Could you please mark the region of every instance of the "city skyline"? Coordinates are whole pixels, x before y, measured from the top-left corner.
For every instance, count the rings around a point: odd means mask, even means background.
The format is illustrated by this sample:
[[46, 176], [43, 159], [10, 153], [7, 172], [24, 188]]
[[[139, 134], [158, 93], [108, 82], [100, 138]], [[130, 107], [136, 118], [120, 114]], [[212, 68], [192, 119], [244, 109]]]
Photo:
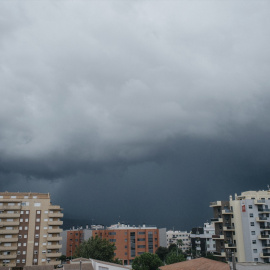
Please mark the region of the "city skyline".
[[270, 1], [56, 1], [14, 1], [0, 2], [0, 70], [0, 190], [12, 192], [35, 192], [50, 193], [52, 202], [63, 207], [66, 220], [84, 220], [98, 224], [110, 225], [119, 221], [131, 224], [152, 224], [169, 229], [187, 230], [211, 220], [212, 213], [209, 203], [218, 200], [226, 200], [229, 196], [249, 190], [266, 190], [270, 180], [270, 136], [269, 47]]

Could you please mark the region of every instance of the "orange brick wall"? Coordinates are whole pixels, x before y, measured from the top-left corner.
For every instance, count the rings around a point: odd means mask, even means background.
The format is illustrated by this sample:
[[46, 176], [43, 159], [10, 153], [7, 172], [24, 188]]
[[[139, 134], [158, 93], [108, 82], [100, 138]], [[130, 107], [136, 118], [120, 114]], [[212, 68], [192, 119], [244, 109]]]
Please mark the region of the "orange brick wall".
[[[114, 243], [116, 247], [115, 254], [115, 258], [122, 259], [123, 263], [128, 264], [137, 256], [145, 252], [150, 252], [148, 247], [149, 243], [148, 238], [148, 233], [152, 231], [153, 241], [153, 254], [159, 246], [159, 229], [134, 229], [130, 229], [102, 230], [93, 230], [93, 237], [98, 236], [102, 238], [102, 239], [106, 239], [112, 243]], [[130, 233], [135, 233], [135, 256], [132, 256], [131, 251], [131, 240]]]

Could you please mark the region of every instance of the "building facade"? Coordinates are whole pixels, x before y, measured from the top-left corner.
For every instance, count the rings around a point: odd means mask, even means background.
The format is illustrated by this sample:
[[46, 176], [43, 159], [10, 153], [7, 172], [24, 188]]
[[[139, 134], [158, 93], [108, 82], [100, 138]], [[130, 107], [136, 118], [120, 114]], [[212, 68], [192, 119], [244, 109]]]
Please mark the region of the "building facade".
[[22, 193], [0, 192], [0, 266], [21, 267], [35, 265], [55, 265], [59, 264], [58, 258], [62, 255], [59, 251], [61, 247], [60, 243], [61, 239], [60, 234], [62, 230], [60, 226], [64, 223], [60, 220], [63, 216], [60, 206], [50, 204], [50, 194], [34, 193]]
[[189, 233], [186, 231], [178, 231], [170, 230], [166, 232], [167, 242], [167, 247], [168, 247], [172, 244], [176, 244], [184, 252], [189, 251], [187, 250], [191, 249], [190, 233]]
[[79, 227], [76, 228], [74, 227], [69, 230], [66, 230], [61, 233], [62, 239], [62, 243], [61, 241], [62, 247], [61, 252], [67, 256], [72, 258], [77, 247], [84, 241], [88, 240], [92, 235], [92, 228], [88, 228], [88, 226], [85, 227], [87, 228]]
[[200, 227], [192, 228], [192, 230], [190, 236], [191, 242], [191, 246], [192, 250], [196, 253], [194, 255], [197, 257], [205, 256], [209, 253], [214, 253], [216, 250], [216, 246], [215, 241], [213, 238], [215, 231], [214, 223], [204, 223], [204, 227]]
[[269, 190], [267, 191], [253, 191], [243, 192], [238, 197], [237, 193], [234, 200], [231, 195], [229, 201], [217, 201], [210, 204], [213, 208], [214, 216], [212, 220], [215, 224], [215, 235], [217, 251], [215, 255], [220, 257], [227, 261], [231, 261], [234, 255], [237, 262], [259, 262], [270, 263], [270, 192]]
[[164, 243], [166, 238], [166, 229], [159, 229], [154, 226], [144, 226], [146, 225], [136, 227], [118, 223], [118, 224], [110, 226], [103, 230], [93, 230], [92, 233], [93, 237], [97, 236], [103, 239], [107, 239], [109, 242], [114, 243], [116, 248], [115, 253], [115, 258], [118, 258], [122, 260], [124, 265], [130, 265], [136, 256], [140, 255], [146, 252], [155, 253], [156, 249], [160, 246], [160, 242]]

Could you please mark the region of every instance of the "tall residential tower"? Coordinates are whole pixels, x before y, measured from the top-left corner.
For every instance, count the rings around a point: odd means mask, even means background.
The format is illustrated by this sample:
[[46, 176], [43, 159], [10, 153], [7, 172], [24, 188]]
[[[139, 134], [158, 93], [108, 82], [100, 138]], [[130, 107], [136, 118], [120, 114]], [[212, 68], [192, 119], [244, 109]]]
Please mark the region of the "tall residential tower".
[[59, 263], [58, 259], [61, 254], [59, 250], [61, 247], [60, 243], [61, 239], [60, 234], [62, 230], [60, 226], [64, 223], [60, 220], [63, 216], [60, 206], [50, 204], [50, 194], [34, 193], [22, 193], [0, 192], [0, 265], [5, 265], [11, 267], [21, 267], [35, 265], [56, 265]]
[[213, 237], [216, 241], [217, 252], [214, 254], [228, 261], [232, 260], [233, 254], [237, 262], [259, 262], [270, 263], [270, 194], [270, 190], [266, 191], [251, 191], [243, 192], [239, 195], [235, 194], [235, 199], [233, 199], [231, 195], [229, 201], [217, 201], [210, 204], [214, 211], [214, 217], [212, 220], [215, 224], [215, 234]]

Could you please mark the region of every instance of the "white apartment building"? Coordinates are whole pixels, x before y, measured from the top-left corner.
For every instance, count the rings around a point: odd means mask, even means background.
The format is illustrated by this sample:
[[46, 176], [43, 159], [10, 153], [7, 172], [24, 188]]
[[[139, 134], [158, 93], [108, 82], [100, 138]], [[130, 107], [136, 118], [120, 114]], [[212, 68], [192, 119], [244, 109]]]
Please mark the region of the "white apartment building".
[[270, 190], [266, 191], [251, 191], [243, 192], [239, 195], [235, 194], [235, 198], [230, 197], [230, 201], [218, 201], [210, 204], [214, 211], [214, 219], [211, 220], [215, 223], [215, 233], [214, 237], [216, 240], [217, 251], [215, 255], [230, 261], [234, 252], [236, 261], [241, 262], [259, 262], [270, 263], [270, 194]]
[[[184, 252], [190, 249], [191, 248], [190, 233], [189, 233], [186, 231], [178, 231], [170, 230], [166, 232], [167, 243], [167, 247], [168, 247], [172, 244], [175, 244], [179, 246], [182, 250]], [[182, 245], [178, 245], [180, 239], [182, 243]]]
[[20, 267], [35, 265], [55, 265], [59, 264], [58, 258], [62, 254], [58, 251], [61, 247], [60, 243], [61, 239], [60, 234], [62, 230], [60, 226], [64, 223], [60, 220], [63, 216], [60, 206], [50, 204], [50, 194], [34, 193], [22, 193], [0, 192], [0, 266], [4, 265], [10, 267]]

